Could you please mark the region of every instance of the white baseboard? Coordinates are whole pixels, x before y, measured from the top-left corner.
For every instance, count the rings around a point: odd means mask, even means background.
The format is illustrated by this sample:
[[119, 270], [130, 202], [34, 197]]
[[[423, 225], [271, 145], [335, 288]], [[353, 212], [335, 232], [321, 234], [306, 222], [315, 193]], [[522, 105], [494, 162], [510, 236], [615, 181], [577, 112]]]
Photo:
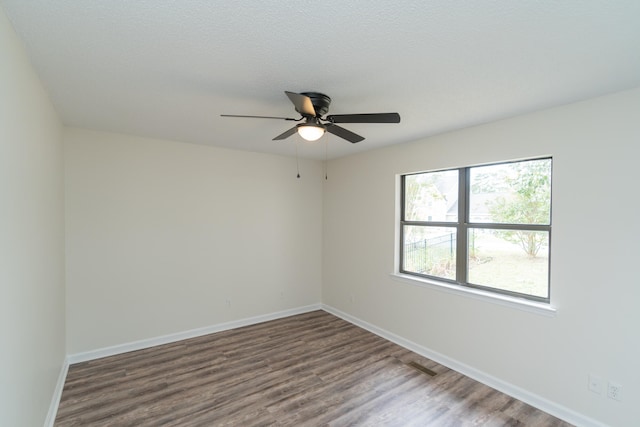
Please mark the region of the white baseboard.
[[606, 425], [542, 397], [492, 376], [470, 366], [399, 336], [353, 316], [326, 304], [322, 304], [321, 308], [325, 311], [377, 335], [438, 363], [463, 374], [473, 379], [552, 415], [576, 426], [585, 427], [607, 427]]
[[218, 332], [261, 323], [268, 321], [322, 309], [321, 303], [311, 305], [243, 319], [218, 324], [209, 326], [142, 340], [112, 346], [75, 354], [69, 355], [67, 359], [67, 364], [72, 364], [101, 358], [170, 343]]
[[68, 371], [69, 365], [68, 359], [65, 358], [59, 374], [58, 378], [51, 401], [49, 409], [47, 416], [45, 420], [44, 427], [53, 427], [57, 413], [58, 408], [61, 398], [64, 385]]
[[53, 426], [69, 365], [160, 345], [209, 334], [265, 322], [317, 310], [323, 310], [399, 345], [504, 393], [563, 420], [580, 427], [607, 427], [606, 425], [516, 386], [494, 377], [463, 363], [392, 333], [326, 304], [314, 304], [308, 306], [262, 315], [152, 338], [70, 355], [67, 358], [61, 372], [52, 401], [45, 427]]

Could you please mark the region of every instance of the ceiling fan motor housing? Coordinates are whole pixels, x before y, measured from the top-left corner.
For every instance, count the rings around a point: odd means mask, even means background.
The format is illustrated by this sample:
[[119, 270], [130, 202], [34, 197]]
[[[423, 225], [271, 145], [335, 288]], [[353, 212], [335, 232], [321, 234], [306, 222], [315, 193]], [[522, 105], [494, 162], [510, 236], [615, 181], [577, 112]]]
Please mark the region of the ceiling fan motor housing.
[[331, 98], [324, 94], [316, 92], [303, 92], [300, 94], [306, 96], [311, 99], [312, 104], [316, 113], [316, 117], [321, 117], [325, 115], [328, 111], [331, 103]]

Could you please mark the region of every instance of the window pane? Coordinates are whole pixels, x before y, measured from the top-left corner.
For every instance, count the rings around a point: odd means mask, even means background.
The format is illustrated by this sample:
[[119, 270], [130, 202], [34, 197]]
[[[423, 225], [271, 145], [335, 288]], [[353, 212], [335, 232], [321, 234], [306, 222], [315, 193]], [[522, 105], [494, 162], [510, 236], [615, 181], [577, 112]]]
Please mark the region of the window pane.
[[472, 228], [468, 234], [468, 283], [544, 298], [548, 298], [549, 258], [549, 235], [546, 231], [493, 230]]
[[470, 168], [470, 186], [469, 218], [470, 222], [549, 225], [550, 221], [551, 193], [551, 159], [534, 160]]
[[456, 222], [458, 218], [458, 170], [432, 172], [404, 176], [405, 205], [404, 218], [407, 221], [425, 221]]
[[403, 226], [403, 270], [405, 271], [440, 277], [448, 279], [455, 280], [456, 268], [456, 228], [450, 227], [408, 226]]

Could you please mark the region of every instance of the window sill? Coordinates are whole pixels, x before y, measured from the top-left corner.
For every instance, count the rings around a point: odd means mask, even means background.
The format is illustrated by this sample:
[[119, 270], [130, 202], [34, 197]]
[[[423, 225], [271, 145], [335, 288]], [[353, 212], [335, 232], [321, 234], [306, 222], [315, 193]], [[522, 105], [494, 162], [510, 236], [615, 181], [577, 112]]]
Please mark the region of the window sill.
[[547, 316], [554, 317], [556, 313], [556, 308], [548, 304], [531, 301], [525, 299], [496, 294], [489, 292], [448, 283], [422, 278], [400, 273], [391, 273], [391, 277], [401, 282], [424, 287], [471, 298], [520, 310]]

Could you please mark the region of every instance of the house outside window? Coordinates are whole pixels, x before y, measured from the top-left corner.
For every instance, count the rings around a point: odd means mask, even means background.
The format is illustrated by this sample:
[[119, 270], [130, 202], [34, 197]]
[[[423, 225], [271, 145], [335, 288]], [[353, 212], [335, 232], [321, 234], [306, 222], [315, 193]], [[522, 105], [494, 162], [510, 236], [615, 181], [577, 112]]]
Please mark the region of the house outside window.
[[550, 299], [551, 184], [552, 158], [543, 158], [402, 175], [401, 180], [400, 273], [417, 276], [432, 280], [548, 303]]

